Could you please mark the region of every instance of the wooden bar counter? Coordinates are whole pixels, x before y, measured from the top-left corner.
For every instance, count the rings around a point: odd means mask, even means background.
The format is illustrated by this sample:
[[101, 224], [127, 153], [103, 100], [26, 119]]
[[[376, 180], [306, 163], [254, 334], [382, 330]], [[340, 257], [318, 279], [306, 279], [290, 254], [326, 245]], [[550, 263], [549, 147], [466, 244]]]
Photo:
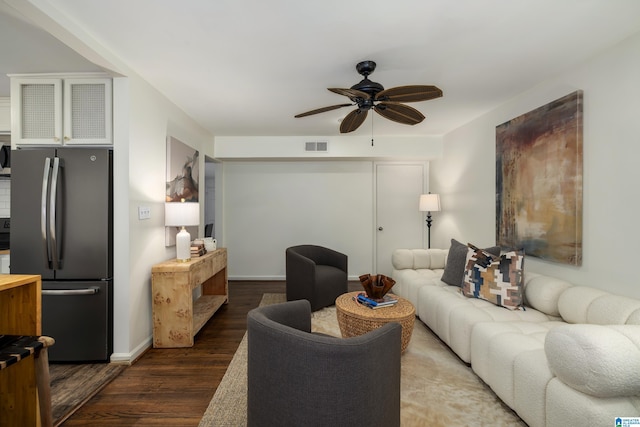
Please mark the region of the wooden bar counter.
[[[180, 262], [174, 259], [154, 265], [152, 269], [153, 347], [161, 348], [191, 347], [194, 343], [194, 336], [223, 304], [228, 303], [227, 256], [226, 248], [220, 248], [186, 262]], [[194, 302], [192, 297], [193, 290], [202, 285], [202, 295]]]
[[[16, 335], [41, 336], [41, 277], [37, 275], [15, 275], [5, 274], [0, 276], [0, 335]], [[0, 370], [0, 426], [36, 426], [40, 424], [37, 400], [37, 393], [34, 357], [30, 356]]]

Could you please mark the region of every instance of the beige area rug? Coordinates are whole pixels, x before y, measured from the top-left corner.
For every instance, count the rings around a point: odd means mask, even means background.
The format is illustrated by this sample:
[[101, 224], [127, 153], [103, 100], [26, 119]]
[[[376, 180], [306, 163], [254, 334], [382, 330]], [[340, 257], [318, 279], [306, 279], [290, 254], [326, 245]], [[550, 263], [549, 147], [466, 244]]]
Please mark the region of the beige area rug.
[[[527, 426], [524, 422], [499, 399], [466, 365], [421, 322], [417, 320], [409, 346], [402, 357], [401, 380], [401, 423], [402, 427], [477, 426]], [[200, 423], [200, 427], [222, 426], [229, 427], [246, 426], [246, 376], [247, 344], [246, 333]], [[335, 336], [340, 335], [334, 306], [312, 313], [312, 330]], [[265, 294], [260, 305], [272, 304], [285, 301], [285, 294]]]
[[78, 409], [101, 390], [124, 370], [127, 365], [119, 364], [99, 363], [101, 364], [50, 364], [52, 415], [54, 427], [61, 425], [66, 420]]

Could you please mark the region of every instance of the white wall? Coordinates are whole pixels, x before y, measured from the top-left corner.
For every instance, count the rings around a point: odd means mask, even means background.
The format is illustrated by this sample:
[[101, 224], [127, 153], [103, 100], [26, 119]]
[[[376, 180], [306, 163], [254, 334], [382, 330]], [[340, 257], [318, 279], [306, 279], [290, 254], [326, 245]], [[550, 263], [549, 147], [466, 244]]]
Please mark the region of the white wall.
[[[359, 135], [342, 135], [340, 136], [281, 136], [259, 137], [242, 137], [216, 136], [215, 141], [215, 157], [222, 160], [229, 159], [301, 159], [306, 160], [329, 159], [353, 159], [357, 160], [368, 159], [388, 160], [413, 159], [426, 159], [442, 156], [442, 136], [375, 136], [373, 146], [370, 137]], [[328, 143], [328, 152], [305, 152], [305, 143], [323, 141]]]
[[495, 242], [495, 127], [500, 124], [578, 89], [584, 90], [584, 139], [583, 226], [583, 266], [575, 267], [543, 261], [532, 257], [525, 258], [525, 269], [562, 278], [574, 283], [604, 289], [614, 293], [640, 298], [635, 257], [636, 236], [638, 232], [637, 186], [640, 181], [640, 169], [637, 164], [640, 152], [640, 33], [596, 57], [519, 96], [506, 104], [445, 136], [443, 158], [431, 163], [431, 190], [441, 194], [443, 211], [437, 214], [432, 230], [432, 246], [447, 248], [451, 238], [486, 246]]
[[[165, 247], [164, 212], [166, 173], [166, 136], [172, 135], [193, 148], [200, 150], [200, 170], [204, 171], [204, 154], [212, 151], [213, 137], [152, 87], [132, 73], [129, 78], [119, 78], [114, 80], [114, 133], [115, 137], [114, 160], [115, 189], [114, 193], [114, 221], [115, 235], [114, 284], [115, 288], [114, 309], [114, 353], [112, 360], [130, 360], [150, 345], [152, 336], [151, 279], [151, 269], [154, 264], [175, 257], [175, 247]], [[150, 207], [151, 219], [138, 220], [138, 206]], [[200, 187], [204, 189], [204, 172], [200, 176]], [[201, 204], [201, 217], [204, 208]]]
[[[216, 182], [216, 192], [220, 187], [223, 197], [221, 218], [216, 205], [216, 238], [229, 252], [229, 275], [230, 279], [281, 280], [285, 278], [284, 252], [287, 247], [300, 244], [315, 244], [329, 247], [349, 255], [349, 277], [354, 280], [362, 274], [374, 272], [375, 232], [374, 162], [403, 160], [424, 161], [442, 156], [443, 140], [442, 136], [376, 137], [372, 147], [370, 136], [281, 136], [277, 137], [215, 137], [215, 158], [223, 162], [221, 183]], [[328, 141], [329, 149], [327, 153], [305, 152], [306, 141]], [[221, 231], [218, 227], [220, 223], [224, 224]]]
[[224, 212], [224, 246], [228, 248], [228, 274], [231, 279], [285, 279], [285, 248], [300, 244], [314, 244], [331, 248], [349, 255], [349, 275], [356, 280], [358, 275], [373, 271], [373, 163], [368, 161], [318, 161], [292, 162], [267, 161], [261, 162], [224, 162], [224, 183], [222, 208]]

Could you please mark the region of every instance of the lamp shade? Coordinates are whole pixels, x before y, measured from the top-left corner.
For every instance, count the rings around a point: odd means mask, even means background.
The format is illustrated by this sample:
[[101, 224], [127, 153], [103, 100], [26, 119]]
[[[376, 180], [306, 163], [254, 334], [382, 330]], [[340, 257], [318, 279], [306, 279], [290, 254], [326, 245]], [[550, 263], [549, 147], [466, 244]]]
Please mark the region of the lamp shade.
[[420, 195], [419, 204], [419, 211], [441, 211], [440, 203], [440, 199], [438, 194], [434, 194], [428, 193], [430, 194], [424, 194]]
[[200, 219], [200, 214], [199, 203], [189, 202], [175, 202], [171, 203], [165, 203], [165, 226], [175, 226], [179, 227], [184, 226], [194, 226], [199, 225]]

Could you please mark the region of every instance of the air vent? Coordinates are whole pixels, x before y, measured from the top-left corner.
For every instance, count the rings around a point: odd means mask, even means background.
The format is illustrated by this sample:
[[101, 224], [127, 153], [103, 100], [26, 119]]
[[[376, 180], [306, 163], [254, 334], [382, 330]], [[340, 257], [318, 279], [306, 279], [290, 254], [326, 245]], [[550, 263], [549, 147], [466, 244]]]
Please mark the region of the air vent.
[[328, 141], [314, 141], [310, 142], [305, 142], [305, 151], [308, 152], [328, 152]]

